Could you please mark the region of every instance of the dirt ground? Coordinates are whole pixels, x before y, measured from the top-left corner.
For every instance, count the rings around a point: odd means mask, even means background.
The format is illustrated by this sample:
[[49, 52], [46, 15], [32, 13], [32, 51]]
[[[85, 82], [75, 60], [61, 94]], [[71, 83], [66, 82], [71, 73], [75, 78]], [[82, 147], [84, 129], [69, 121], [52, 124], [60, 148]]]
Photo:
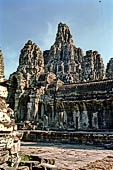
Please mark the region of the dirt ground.
[[55, 159], [55, 165], [59, 168], [65, 168], [74, 169], [85, 166], [86, 165], [91, 162], [93, 162], [97, 160], [100, 160], [107, 156], [113, 156], [113, 150], [107, 150], [102, 147], [99, 147], [87, 145], [61, 144], [43, 143], [38, 143], [22, 142], [21, 149], [21, 151], [25, 153], [26, 154], [36, 154], [41, 157], [46, 158], [50, 158]]

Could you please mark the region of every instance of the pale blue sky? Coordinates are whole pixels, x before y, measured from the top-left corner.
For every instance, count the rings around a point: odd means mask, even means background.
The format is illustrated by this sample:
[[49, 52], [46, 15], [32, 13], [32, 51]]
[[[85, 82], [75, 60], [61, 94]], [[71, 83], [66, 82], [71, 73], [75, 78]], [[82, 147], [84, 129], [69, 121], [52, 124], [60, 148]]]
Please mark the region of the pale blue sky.
[[20, 51], [23, 47], [27, 40], [31, 39], [34, 42], [40, 47], [42, 51], [50, 48], [50, 46], [54, 43], [58, 24], [60, 22], [66, 23], [70, 28], [73, 37], [74, 43], [76, 47], [80, 47], [83, 49], [84, 55], [86, 50], [97, 50], [101, 55], [103, 59], [105, 65], [113, 55], [113, 0], [101, 0], [101, 3], [99, 3], [99, 0], [0, 0], [0, 47], [2, 51], [4, 57], [5, 69], [5, 75], [8, 79], [9, 74], [13, 73], [17, 69]]

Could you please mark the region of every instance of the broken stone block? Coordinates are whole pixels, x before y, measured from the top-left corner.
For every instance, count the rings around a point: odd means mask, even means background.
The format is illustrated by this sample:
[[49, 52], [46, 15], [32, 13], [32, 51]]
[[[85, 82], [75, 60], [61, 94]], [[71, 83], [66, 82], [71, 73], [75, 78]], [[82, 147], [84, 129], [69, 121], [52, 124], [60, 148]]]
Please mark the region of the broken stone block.
[[3, 151], [0, 151], [0, 165], [3, 164], [8, 161], [9, 156], [9, 152], [7, 150], [5, 151], [1, 150]]
[[29, 167], [25, 166], [21, 166], [20, 168], [19, 166], [17, 170], [29, 170]]

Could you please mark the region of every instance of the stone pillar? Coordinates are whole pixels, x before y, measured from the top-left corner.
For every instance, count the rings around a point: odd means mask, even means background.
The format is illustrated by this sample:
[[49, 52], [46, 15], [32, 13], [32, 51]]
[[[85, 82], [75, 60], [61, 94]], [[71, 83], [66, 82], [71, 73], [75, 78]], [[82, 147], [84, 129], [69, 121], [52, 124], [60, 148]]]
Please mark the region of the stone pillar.
[[44, 127], [48, 127], [48, 116], [44, 115]]
[[14, 111], [15, 120], [18, 120], [20, 117], [20, 112], [18, 111], [19, 101], [21, 94], [20, 96], [17, 92], [17, 94], [15, 94], [15, 100], [14, 98], [15, 102]]
[[73, 113], [74, 126], [76, 130], [80, 129], [80, 115], [79, 106], [80, 105], [76, 104], [76, 108]]
[[60, 118], [60, 123], [59, 121], [60, 125], [60, 128], [64, 128], [63, 124], [64, 126], [64, 112], [60, 112], [59, 114]]
[[44, 105], [42, 102], [41, 109], [41, 119], [43, 117], [45, 112]]
[[31, 109], [32, 105], [33, 104], [29, 103], [27, 105], [27, 120], [30, 120]]
[[94, 129], [98, 129], [98, 119], [97, 114], [99, 113], [96, 112], [94, 113], [93, 114], [92, 122], [92, 126]]
[[54, 106], [52, 104], [51, 108], [52, 106], [52, 122], [54, 122]]
[[67, 114], [65, 110], [64, 113], [64, 121], [67, 125]]
[[87, 129], [89, 125], [88, 124], [88, 115], [86, 105], [83, 101], [83, 106], [82, 117], [81, 128], [83, 129]]
[[74, 126], [77, 131], [79, 127], [79, 112], [78, 111], [75, 111], [73, 112], [73, 116]]
[[33, 121], [36, 116], [37, 112], [37, 108], [36, 107], [37, 105], [35, 99], [37, 98], [33, 95], [35, 94], [31, 94], [29, 95], [30, 99], [30, 106], [29, 110], [30, 116], [30, 120]]
[[38, 110], [38, 103], [39, 102], [35, 101], [34, 108], [34, 120], [37, 120]]
[[62, 64], [62, 72], [64, 75], [64, 64]]

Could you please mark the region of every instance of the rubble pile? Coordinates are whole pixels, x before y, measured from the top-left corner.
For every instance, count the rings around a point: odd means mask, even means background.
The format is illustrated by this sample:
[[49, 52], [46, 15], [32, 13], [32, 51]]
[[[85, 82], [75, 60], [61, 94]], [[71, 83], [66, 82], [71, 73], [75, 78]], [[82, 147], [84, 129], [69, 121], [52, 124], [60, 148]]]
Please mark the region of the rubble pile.
[[[1, 78], [0, 83], [0, 169], [4, 168], [3, 169], [7, 170], [11, 168], [12, 170], [14, 169], [12, 168], [17, 169], [20, 161], [20, 157], [18, 153], [20, 150], [20, 140], [22, 136], [22, 134], [17, 131], [17, 127], [15, 123], [14, 117], [14, 113], [12, 109], [9, 106], [9, 104], [6, 104], [5, 99], [6, 98], [8, 93], [7, 89], [4, 85], [4, 79]], [[3, 72], [0, 72], [1, 76], [0, 77], [4, 77], [4, 70], [1, 71]], [[3, 67], [1, 68], [3, 69]]]
[[89, 163], [88, 165], [78, 169], [76, 170], [113, 170], [113, 157], [111, 156], [107, 156], [109, 157], [105, 157], [105, 158], [101, 160], [97, 160], [97, 161]]
[[4, 168], [5, 170], [9, 167], [17, 168], [19, 164], [20, 160], [19, 154], [18, 153], [20, 150], [20, 138], [23, 136], [17, 130], [17, 126], [15, 124], [14, 117], [14, 113], [12, 109], [10, 108], [9, 107], [6, 103], [4, 99], [4, 92], [2, 96], [1, 92], [1, 88], [3, 91], [3, 88], [6, 92], [7, 94], [7, 90], [4, 87], [0, 86], [0, 168]]

